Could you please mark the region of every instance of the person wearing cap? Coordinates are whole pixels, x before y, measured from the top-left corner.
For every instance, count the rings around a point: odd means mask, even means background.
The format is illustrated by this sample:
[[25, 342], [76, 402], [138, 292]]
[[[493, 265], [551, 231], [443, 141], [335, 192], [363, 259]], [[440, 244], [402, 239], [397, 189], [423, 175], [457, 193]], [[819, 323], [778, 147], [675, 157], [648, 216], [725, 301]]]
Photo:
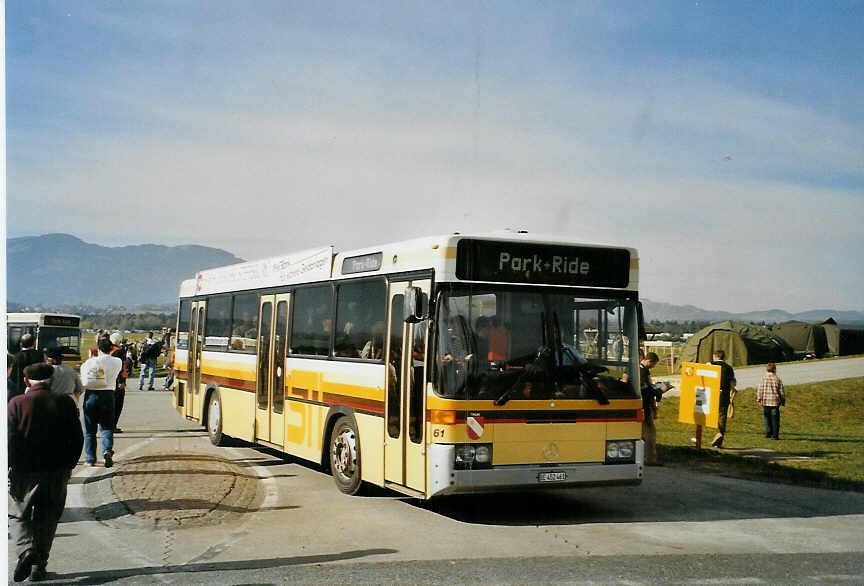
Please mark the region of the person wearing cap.
[[112, 345], [110, 355], [120, 359], [123, 365], [119, 374], [118, 374], [115, 386], [115, 410], [114, 433], [122, 433], [122, 429], [117, 426], [124, 405], [126, 382], [128, 375], [125, 364], [127, 349], [122, 340], [122, 335], [118, 332], [114, 332], [109, 338]]
[[46, 362], [54, 367], [51, 388], [53, 392], [61, 394], [67, 394], [73, 397], [77, 402], [83, 392], [83, 387], [79, 375], [74, 369], [67, 365], [62, 364], [62, 349], [59, 347], [50, 348], [45, 351]]
[[109, 339], [103, 338], [98, 341], [98, 356], [87, 360], [81, 367], [81, 380], [85, 390], [83, 404], [85, 435], [84, 440], [85, 464], [92, 467], [96, 462], [96, 432], [98, 427], [101, 433], [103, 457], [106, 469], [113, 465], [113, 432], [115, 421], [114, 393], [117, 378], [123, 368], [121, 360], [110, 355], [112, 345]]
[[69, 395], [51, 391], [51, 380], [55, 372], [54, 367], [46, 363], [36, 363], [25, 367], [24, 374], [27, 387], [26, 392], [13, 398], [7, 405], [7, 439], [9, 475], [9, 531], [16, 548], [17, 560], [13, 575], [14, 581], [19, 582], [29, 577], [32, 582], [47, 578], [46, 568], [57, 525], [65, 507], [68, 481], [81, 453], [84, 440], [77, 405]]

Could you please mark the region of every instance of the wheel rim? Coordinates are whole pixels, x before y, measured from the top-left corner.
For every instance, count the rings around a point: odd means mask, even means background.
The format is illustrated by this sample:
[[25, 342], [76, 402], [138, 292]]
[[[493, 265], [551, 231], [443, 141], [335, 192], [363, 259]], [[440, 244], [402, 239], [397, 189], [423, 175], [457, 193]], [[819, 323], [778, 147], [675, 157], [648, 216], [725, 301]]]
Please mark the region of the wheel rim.
[[334, 439], [331, 456], [334, 470], [343, 480], [350, 481], [355, 477], [357, 460], [356, 453], [356, 436], [352, 429], [344, 428]]
[[221, 424], [221, 419], [220, 404], [218, 400], [213, 400], [211, 403], [208, 416], [209, 428], [213, 435], [219, 431]]

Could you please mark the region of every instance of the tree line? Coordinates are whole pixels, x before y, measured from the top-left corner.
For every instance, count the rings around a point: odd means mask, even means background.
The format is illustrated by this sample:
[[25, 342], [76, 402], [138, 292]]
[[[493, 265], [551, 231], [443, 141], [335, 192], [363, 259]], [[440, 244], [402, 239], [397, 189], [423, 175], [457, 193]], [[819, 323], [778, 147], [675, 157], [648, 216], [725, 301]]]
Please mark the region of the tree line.
[[177, 312], [159, 313], [155, 312], [135, 313], [118, 313], [81, 314], [81, 329], [130, 330], [160, 331], [162, 327], [176, 327]]

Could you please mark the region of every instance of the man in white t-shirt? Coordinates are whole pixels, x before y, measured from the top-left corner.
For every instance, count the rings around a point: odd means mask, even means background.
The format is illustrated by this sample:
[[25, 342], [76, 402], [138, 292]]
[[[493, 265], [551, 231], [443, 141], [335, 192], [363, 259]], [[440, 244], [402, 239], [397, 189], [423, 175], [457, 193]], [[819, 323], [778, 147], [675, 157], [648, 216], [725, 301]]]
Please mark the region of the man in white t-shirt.
[[81, 382], [85, 389], [83, 407], [85, 434], [84, 448], [86, 465], [93, 466], [96, 462], [96, 433], [98, 425], [101, 434], [103, 458], [106, 469], [113, 466], [113, 431], [115, 424], [115, 414], [114, 393], [118, 374], [122, 371], [123, 365], [121, 359], [110, 355], [112, 344], [106, 337], [98, 341], [98, 355], [87, 360], [81, 367]]

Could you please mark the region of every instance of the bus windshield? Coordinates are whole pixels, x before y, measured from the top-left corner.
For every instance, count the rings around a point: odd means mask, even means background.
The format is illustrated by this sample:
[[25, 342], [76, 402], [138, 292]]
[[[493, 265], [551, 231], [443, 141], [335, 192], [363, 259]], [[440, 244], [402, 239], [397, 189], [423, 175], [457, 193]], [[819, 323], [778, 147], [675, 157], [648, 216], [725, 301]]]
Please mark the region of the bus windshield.
[[64, 353], [80, 353], [80, 330], [77, 328], [49, 327], [39, 327], [37, 346], [40, 350], [45, 350], [50, 348], [59, 347], [63, 349]]
[[437, 328], [434, 378], [436, 390], [443, 397], [465, 399], [494, 399], [498, 406], [510, 401], [560, 398], [593, 399], [605, 405], [611, 399], [638, 398], [636, 365], [638, 361], [636, 302], [630, 299], [605, 297], [591, 298], [558, 289], [521, 289], [502, 286], [446, 285], [441, 288], [437, 309]]

